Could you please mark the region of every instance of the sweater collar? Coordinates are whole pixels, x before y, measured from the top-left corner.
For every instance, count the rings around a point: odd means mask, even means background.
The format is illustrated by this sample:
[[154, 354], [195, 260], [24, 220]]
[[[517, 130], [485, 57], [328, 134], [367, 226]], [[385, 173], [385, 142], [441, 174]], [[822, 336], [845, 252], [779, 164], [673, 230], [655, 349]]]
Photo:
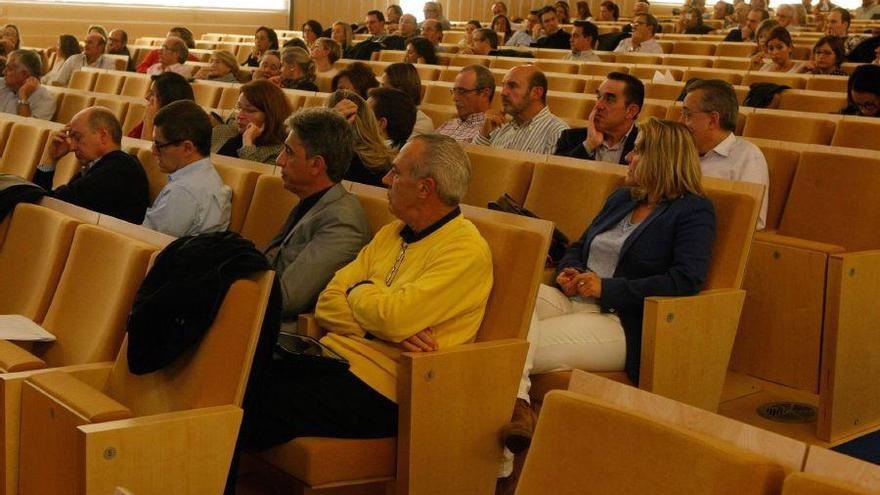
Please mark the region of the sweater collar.
[[439, 229], [461, 214], [460, 208], [456, 207], [446, 215], [425, 229], [418, 233], [414, 232], [408, 225], [401, 229], [400, 234], [403, 241], [408, 244], [411, 244], [425, 238]]

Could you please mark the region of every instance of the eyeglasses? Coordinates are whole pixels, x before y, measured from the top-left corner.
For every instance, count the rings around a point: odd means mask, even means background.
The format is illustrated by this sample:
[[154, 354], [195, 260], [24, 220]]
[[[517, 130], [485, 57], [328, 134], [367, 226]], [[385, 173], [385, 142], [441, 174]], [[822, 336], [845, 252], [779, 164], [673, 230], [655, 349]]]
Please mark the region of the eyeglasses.
[[166, 45], [162, 45], [161, 48], [162, 50], [173, 51], [175, 52], [179, 50], [175, 47], [170, 47]]
[[634, 28], [638, 27], [642, 25], [646, 25], [646, 23], [645, 22], [637, 21], [633, 21], [630, 25]]
[[479, 88], [467, 89], [454, 87], [449, 89], [450, 94], [459, 96], [463, 96], [467, 94], [467, 93], [476, 92], [480, 91], [486, 88]]
[[855, 103], [853, 104], [862, 110], [867, 111], [871, 111], [877, 109], [880, 105], [878, 102], [870, 101], [868, 102], [861, 103], [857, 102], [853, 102]]
[[176, 141], [172, 141], [164, 143], [160, 143], [156, 141], [153, 142], [153, 148], [158, 152], [167, 147], [170, 146], [179, 144], [183, 142], [183, 140], [174, 140]]
[[683, 119], [688, 120], [690, 120], [694, 115], [706, 113], [710, 113], [712, 112], [700, 111], [692, 111], [688, 109], [684, 108], [683, 107], [681, 114]]

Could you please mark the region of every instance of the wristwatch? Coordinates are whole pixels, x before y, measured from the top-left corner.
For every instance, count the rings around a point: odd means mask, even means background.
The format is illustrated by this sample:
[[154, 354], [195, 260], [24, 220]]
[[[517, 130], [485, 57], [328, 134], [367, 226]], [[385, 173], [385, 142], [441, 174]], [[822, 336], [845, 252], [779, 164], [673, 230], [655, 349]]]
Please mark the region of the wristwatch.
[[20, 106], [29, 106], [29, 102], [27, 99], [23, 99], [19, 98], [17, 101], [17, 105]]

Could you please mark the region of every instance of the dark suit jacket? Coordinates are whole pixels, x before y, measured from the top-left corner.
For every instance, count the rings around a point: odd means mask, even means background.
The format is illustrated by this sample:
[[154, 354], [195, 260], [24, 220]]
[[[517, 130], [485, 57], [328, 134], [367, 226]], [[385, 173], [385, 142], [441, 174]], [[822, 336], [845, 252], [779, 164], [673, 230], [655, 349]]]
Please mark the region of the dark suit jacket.
[[[644, 298], [651, 296], [685, 296], [697, 294], [706, 279], [715, 235], [715, 215], [712, 203], [707, 198], [688, 194], [677, 199], [661, 202], [651, 214], [637, 226], [623, 244], [613, 277], [602, 279], [601, 296], [598, 302], [603, 311], [615, 313], [619, 316], [626, 335], [626, 371], [630, 379], [637, 384], [639, 378]], [[602, 209], [579, 240], [571, 245], [558, 265], [558, 271], [570, 267], [586, 272], [591, 242], [599, 234], [613, 228], [639, 204], [631, 197], [631, 188], [620, 188], [609, 197]]]
[[567, 32], [561, 29], [552, 35], [540, 38], [535, 42], [531, 44], [531, 46], [541, 48], [566, 49], [570, 49], [570, 39], [571, 35]]
[[723, 41], [728, 42], [740, 42], [744, 41], [742, 36], [742, 32], [740, 28], [733, 28], [727, 35]]
[[37, 170], [33, 182], [49, 191], [49, 195], [66, 202], [137, 224], [142, 224], [149, 201], [149, 190], [148, 181], [144, 170], [138, 159], [121, 150], [116, 150], [105, 155], [94, 164], [85, 175], [80, 171], [67, 185], [51, 190], [54, 173]]
[[[587, 137], [587, 128], [575, 128], [563, 131], [558, 140], [556, 146], [555, 155], [591, 160], [595, 159], [594, 153], [588, 152], [583, 144]], [[627, 154], [634, 148], [634, 144], [638, 133], [638, 128], [634, 126], [623, 145], [623, 151], [619, 163], [625, 165]]]

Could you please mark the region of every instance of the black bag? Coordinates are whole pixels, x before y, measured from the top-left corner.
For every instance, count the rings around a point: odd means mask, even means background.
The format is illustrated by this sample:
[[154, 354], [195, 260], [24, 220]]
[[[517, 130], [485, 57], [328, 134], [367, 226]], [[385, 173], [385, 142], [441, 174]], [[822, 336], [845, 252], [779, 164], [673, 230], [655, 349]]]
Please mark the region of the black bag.
[[764, 82], [758, 82], [750, 85], [749, 91], [743, 103], [743, 107], [767, 108], [771, 105], [775, 96], [783, 91], [791, 88], [788, 86]]
[[[570, 244], [570, 240], [558, 228], [554, 227], [553, 233], [548, 255], [547, 266], [555, 266], [564, 255]], [[489, 209], [510, 213], [533, 218], [541, 218], [518, 204], [518, 203], [506, 193], [497, 200], [488, 204]]]

